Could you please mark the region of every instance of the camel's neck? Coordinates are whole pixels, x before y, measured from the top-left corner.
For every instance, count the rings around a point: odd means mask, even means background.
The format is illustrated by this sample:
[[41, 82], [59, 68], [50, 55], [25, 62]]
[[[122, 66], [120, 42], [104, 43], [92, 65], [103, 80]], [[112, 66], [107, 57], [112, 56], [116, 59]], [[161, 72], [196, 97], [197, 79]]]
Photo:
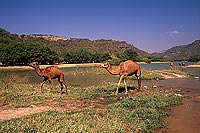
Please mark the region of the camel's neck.
[[35, 69], [36, 73], [40, 76], [44, 76], [43, 75], [39, 66], [35, 67]]
[[110, 74], [115, 75], [119, 74], [119, 68], [117, 68], [113, 70], [110, 64], [109, 67], [106, 69]]

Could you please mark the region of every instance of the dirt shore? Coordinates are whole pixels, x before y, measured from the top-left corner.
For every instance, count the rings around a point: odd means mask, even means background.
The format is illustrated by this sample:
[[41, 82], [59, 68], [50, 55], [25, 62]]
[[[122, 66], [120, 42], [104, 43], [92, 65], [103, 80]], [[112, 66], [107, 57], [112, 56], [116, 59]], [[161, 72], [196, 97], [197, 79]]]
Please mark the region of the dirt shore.
[[162, 81], [157, 82], [158, 86], [162, 86], [161, 89], [165, 90], [176, 89], [180, 92], [183, 97], [183, 104], [179, 106], [174, 107], [171, 112], [172, 114], [171, 116], [166, 118], [166, 120], [169, 125], [165, 128], [158, 132], [161, 133], [199, 133], [200, 129], [200, 85], [200, 81], [199, 79], [187, 78], [183, 78], [179, 79], [169, 79]]
[[[61, 68], [74, 67], [89, 66], [100, 66], [101, 63], [84, 63], [80, 64], [65, 64], [55, 65]], [[33, 69], [29, 66], [5, 66], [7, 67], [3, 66], [0, 66], [0, 70], [3, 69]], [[51, 65], [40, 65], [40, 69], [41, 67], [42, 69], [48, 66], [53, 66]]]

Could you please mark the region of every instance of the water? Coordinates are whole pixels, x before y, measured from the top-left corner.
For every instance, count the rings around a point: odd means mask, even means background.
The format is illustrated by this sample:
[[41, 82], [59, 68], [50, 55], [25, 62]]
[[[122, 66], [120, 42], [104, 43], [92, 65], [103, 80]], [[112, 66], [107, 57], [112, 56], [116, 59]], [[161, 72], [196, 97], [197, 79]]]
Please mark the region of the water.
[[[170, 63], [153, 63], [149, 64], [140, 64], [141, 67], [146, 69], [153, 70], [164, 70], [162, 69], [166, 70], [170, 69]], [[186, 66], [188, 65], [192, 65], [195, 63], [193, 62], [186, 62]], [[180, 62], [174, 62], [172, 63], [176, 66], [178, 66]]]
[[186, 68], [184, 71], [189, 74], [190, 74], [194, 77], [200, 77], [200, 68]]
[[140, 64], [141, 68], [144, 68], [150, 70], [164, 70], [162, 69], [166, 70], [171, 68], [170, 67], [169, 63], [152, 63], [150, 64]]
[[[150, 64], [142, 64], [140, 65], [141, 67], [146, 69], [149, 70], [167, 70], [171, 69], [170, 67], [170, 63], [154, 63]], [[183, 71], [195, 77], [195, 76], [200, 77], [200, 68], [184, 68]], [[186, 66], [196, 64], [193, 62], [186, 62]], [[178, 66], [180, 62], [174, 62], [172, 63], [176, 66]]]

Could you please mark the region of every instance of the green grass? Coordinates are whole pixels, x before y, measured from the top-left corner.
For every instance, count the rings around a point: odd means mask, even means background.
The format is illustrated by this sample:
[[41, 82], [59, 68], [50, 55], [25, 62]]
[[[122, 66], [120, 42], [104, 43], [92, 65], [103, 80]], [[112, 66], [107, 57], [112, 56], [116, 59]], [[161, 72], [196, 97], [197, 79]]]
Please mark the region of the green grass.
[[180, 104], [181, 98], [174, 95], [167, 96], [163, 93], [154, 93], [150, 94], [145, 94], [134, 97], [125, 98], [125, 99], [117, 103], [111, 104], [104, 108], [103, 109], [93, 108], [92, 107], [76, 111], [65, 111], [61, 112], [57, 111], [50, 111], [37, 114], [18, 119], [15, 119], [8, 121], [0, 123], [0, 127], [2, 132], [75, 132], [79, 133], [84, 132], [151, 132], [157, 130], [166, 126], [166, 123], [164, 121], [164, 116], [166, 116], [166, 112], [163, 112], [163, 109], [170, 106]]
[[[8, 108], [29, 107], [32, 105], [46, 105], [52, 101], [56, 101], [58, 106], [65, 106], [65, 104], [62, 100], [68, 99], [75, 100], [83, 100], [89, 103], [93, 102], [98, 103], [122, 99], [118, 102], [112, 102], [107, 105], [103, 108], [88, 107], [78, 110], [65, 111], [61, 111], [53, 110], [23, 117], [24, 118], [20, 118], [9, 120], [4, 122], [0, 122], [0, 133], [8, 132], [50, 132], [54, 133], [59, 132], [74, 132], [78, 133], [87, 132], [107, 132], [111, 133], [120, 132], [152, 132], [166, 126], [166, 124], [164, 121], [164, 117], [168, 115], [164, 108], [180, 104], [182, 102], [182, 98], [174, 95], [171, 91], [169, 94], [158, 92], [143, 93], [139, 95], [129, 95], [125, 97], [123, 93], [119, 93], [117, 96], [113, 95], [116, 89], [117, 84], [109, 83], [105, 85], [100, 86], [82, 87], [68, 87], [69, 93], [68, 95], [58, 93], [60, 86], [58, 85], [53, 87], [53, 92], [50, 93], [48, 84], [44, 86], [44, 93], [40, 93], [40, 89], [38, 84], [27, 84], [26, 78], [20, 78], [16, 75], [12, 74], [10, 75], [0, 75], [0, 99], [3, 95], [7, 97], [5, 104], [0, 107], [8, 109]], [[143, 72], [144, 75], [149, 76], [148, 73], [153, 77], [158, 77], [151, 72]]]

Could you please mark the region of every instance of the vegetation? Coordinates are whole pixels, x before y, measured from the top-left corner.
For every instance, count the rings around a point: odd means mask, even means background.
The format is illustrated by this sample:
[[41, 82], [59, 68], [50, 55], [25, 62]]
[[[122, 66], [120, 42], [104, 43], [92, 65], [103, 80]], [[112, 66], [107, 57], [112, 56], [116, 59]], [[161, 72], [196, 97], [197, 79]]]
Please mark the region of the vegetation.
[[38, 61], [39, 63], [46, 64], [51, 64], [54, 62], [58, 61], [58, 54], [47, 47], [43, 45], [29, 42], [30, 43], [24, 42], [16, 35], [11, 34], [8, 32], [2, 29], [0, 29], [0, 62], [5, 65], [7, 66], [10, 65], [26, 65], [31, 62], [34, 61]]
[[19, 119], [12, 120], [0, 123], [1, 131], [6, 132], [151, 132], [157, 130], [166, 126], [163, 117], [167, 115], [165, 111], [161, 111], [166, 107], [179, 104], [181, 101], [181, 97], [175, 96], [174, 95], [169, 97], [163, 94], [155, 93], [153, 94], [146, 94], [135, 97], [130, 97], [123, 100], [117, 103], [111, 104], [106, 107], [101, 109], [97, 108], [88, 108], [75, 111], [66, 111], [60, 112], [55, 110], [33, 115]]
[[85, 63], [100, 62], [110, 59], [110, 55], [107, 53], [99, 54], [101, 53], [96, 52], [92, 52], [85, 50], [81, 49], [81, 50], [68, 51], [68, 52], [66, 51], [62, 53], [62, 57], [63, 57], [65, 62], [68, 63]]
[[200, 61], [200, 55], [194, 55], [196, 56], [191, 56], [189, 60], [187, 61], [196, 62]]
[[9, 65], [26, 65], [33, 61], [38, 61], [39, 63], [46, 64], [52, 64], [58, 60], [58, 54], [53, 51], [52, 51], [48, 48], [42, 45], [36, 44], [26, 44], [20, 43], [18, 44], [14, 44], [0, 45], [0, 59], [1, 63], [2, 63], [8, 66]]

